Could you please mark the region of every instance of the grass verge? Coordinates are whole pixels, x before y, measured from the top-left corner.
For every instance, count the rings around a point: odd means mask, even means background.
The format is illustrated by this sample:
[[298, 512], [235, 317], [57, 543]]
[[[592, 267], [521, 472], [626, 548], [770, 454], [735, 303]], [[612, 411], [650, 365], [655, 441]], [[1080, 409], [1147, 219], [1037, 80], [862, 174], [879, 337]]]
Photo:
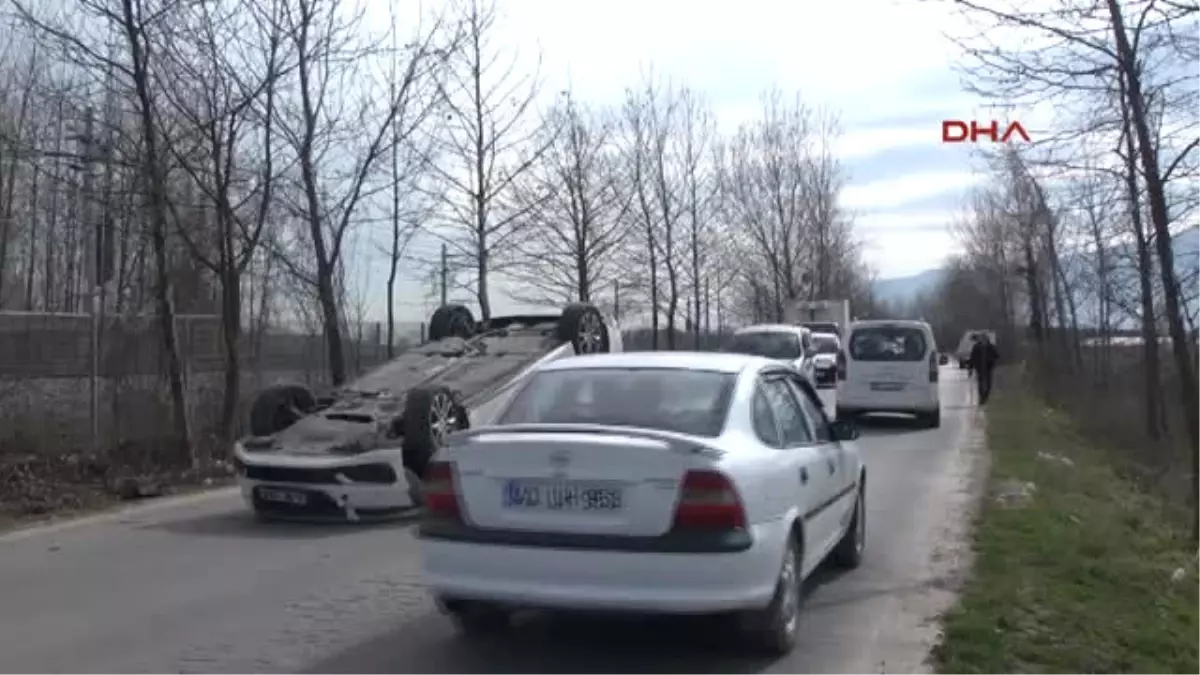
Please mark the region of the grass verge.
[[[1196, 549], [1183, 523], [1167, 514], [1163, 500], [1136, 490], [1131, 483], [1118, 476], [1103, 452], [1084, 443], [1065, 417], [1025, 391], [1014, 375], [1004, 381], [987, 408], [987, 436], [992, 463], [988, 497], [976, 522], [974, 567], [955, 608], [943, 617], [942, 640], [931, 657], [938, 672], [963, 673], [1198, 672], [1198, 609]], [[1027, 497], [1003, 499], [1019, 492], [1013, 488], [1030, 482], [1035, 486]]]

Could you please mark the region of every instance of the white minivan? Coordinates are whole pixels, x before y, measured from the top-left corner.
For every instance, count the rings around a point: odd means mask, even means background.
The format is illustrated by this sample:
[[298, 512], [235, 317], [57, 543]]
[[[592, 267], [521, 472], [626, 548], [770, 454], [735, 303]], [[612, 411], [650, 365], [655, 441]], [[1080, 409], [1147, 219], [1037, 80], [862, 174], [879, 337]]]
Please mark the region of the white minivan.
[[940, 427], [939, 369], [937, 348], [931, 327], [927, 322], [907, 320], [872, 320], [853, 322], [842, 351], [837, 392], [837, 418], [842, 419], [853, 418], [866, 413], [901, 413], [914, 415], [928, 427]]

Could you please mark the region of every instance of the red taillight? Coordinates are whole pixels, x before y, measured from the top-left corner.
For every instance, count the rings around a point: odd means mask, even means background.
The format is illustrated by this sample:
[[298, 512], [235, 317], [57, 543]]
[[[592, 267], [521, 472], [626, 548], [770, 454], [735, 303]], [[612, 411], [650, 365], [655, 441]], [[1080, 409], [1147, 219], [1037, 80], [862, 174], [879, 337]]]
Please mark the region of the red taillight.
[[937, 352], [931, 352], [929, 360], [929, 382], [933, 383], [938, 381], [939, 368]]
[[839, 351], [837, 355], [837, 378], [840, 380], [845, 380], [847, 373], [847, 360], [844, 352]]
[[429, 514], [441, 517], [458, 519], [459, 515], [459, 504], [453, 467], [452, 463], [441, 461], [435, 461], [428, 465], [422, 488], [426, 508]]
[[691, 470], [686, 473], [681, 485], [679, 501], [675, 512], [674, 527], [678, 529], [703, 530], [732, 530], [745, 528], [746, 524], [745, 512], [736, 489], [728, 477], [716, 471], [700, 470]]

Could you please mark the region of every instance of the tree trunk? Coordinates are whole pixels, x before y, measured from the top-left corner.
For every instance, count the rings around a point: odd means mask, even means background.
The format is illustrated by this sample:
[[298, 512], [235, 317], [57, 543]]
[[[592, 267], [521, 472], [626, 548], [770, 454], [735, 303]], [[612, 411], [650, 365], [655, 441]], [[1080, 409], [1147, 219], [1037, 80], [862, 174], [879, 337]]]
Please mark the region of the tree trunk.
[[158, 142], [149, 83], [147, 56], [143, 45], [140, 24], [141, 18], [135, 15], [133, 0], [122, 0], [123, 29], [129, 45], [142, 139], [142, 166], [146, 192], [151, 239], [155, 264], [155, 296], [162, 342], [165, 354], [172, 402], [173, 422], [178, 452], [192, 467], [196, 465], [188, 413], [183, 363], [180, 353], [167, 248], [167, 231], [168, 223], [165, 169], [158, 154]]
[[[1138, 62], [1128, 40], [1120, 7], [1116, 0], [1107, 0], [1121, 69], [1124, 73], [1131, 120], [1137, 136], [1139, 154], [1145, 179], [1166, 308], [1166, 317], [1176, 364], [1181, 400], [1191, 449], [1200, 445], [1200, 394], [1197, 390], [1197, 379], [1188, 339], [1183, 323], [1179, 299], [1179, 291], [1174, 268], [1173, 244], [1169, 227], [1170, 222], [1162, 176], [1158, 164], [1157, 150], [1153, 143], [1145, 109]], [[1200, 540], [1200, 453], [1192, 452], [1192, 503], [1197, 505], [1193, 513], [1193, 540]]]

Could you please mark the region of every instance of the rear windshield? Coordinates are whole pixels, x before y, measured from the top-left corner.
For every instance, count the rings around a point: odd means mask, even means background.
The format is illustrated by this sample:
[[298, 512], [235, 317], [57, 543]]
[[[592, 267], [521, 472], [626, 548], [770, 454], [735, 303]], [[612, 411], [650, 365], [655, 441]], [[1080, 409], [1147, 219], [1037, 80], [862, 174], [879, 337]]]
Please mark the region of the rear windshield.
[[896, 326], [877, 326], [857, 329], [853, 332], [850, 342], [850, 354], [853, 359], [859, 361], [920, 361], [924, 358], [927, 346], [923, 332], [915, 328]]
[[497, 424], [548, 423], [577, 423], [637, 427], [672, 431], [715, 438], [723, 429], [735, 380], [735, 374], [677, 369], [657, 369], [580, 368], [539, 372], [519, 391]]
[[821, 354], [837, 354], [839, 347], [839, 341], [835, 337], [824, 335], [818, 335], [814, 334], [812, 338], [813, 343], [817, 352]]
[[781, 331], [776, 332], [764, 331], [757, 331], [738, 334], [734, 336], [725, 351], [729, 352], [759, 356], [775, 359], [796, 359], [802, 355], [802, 346], [797, 333]]

